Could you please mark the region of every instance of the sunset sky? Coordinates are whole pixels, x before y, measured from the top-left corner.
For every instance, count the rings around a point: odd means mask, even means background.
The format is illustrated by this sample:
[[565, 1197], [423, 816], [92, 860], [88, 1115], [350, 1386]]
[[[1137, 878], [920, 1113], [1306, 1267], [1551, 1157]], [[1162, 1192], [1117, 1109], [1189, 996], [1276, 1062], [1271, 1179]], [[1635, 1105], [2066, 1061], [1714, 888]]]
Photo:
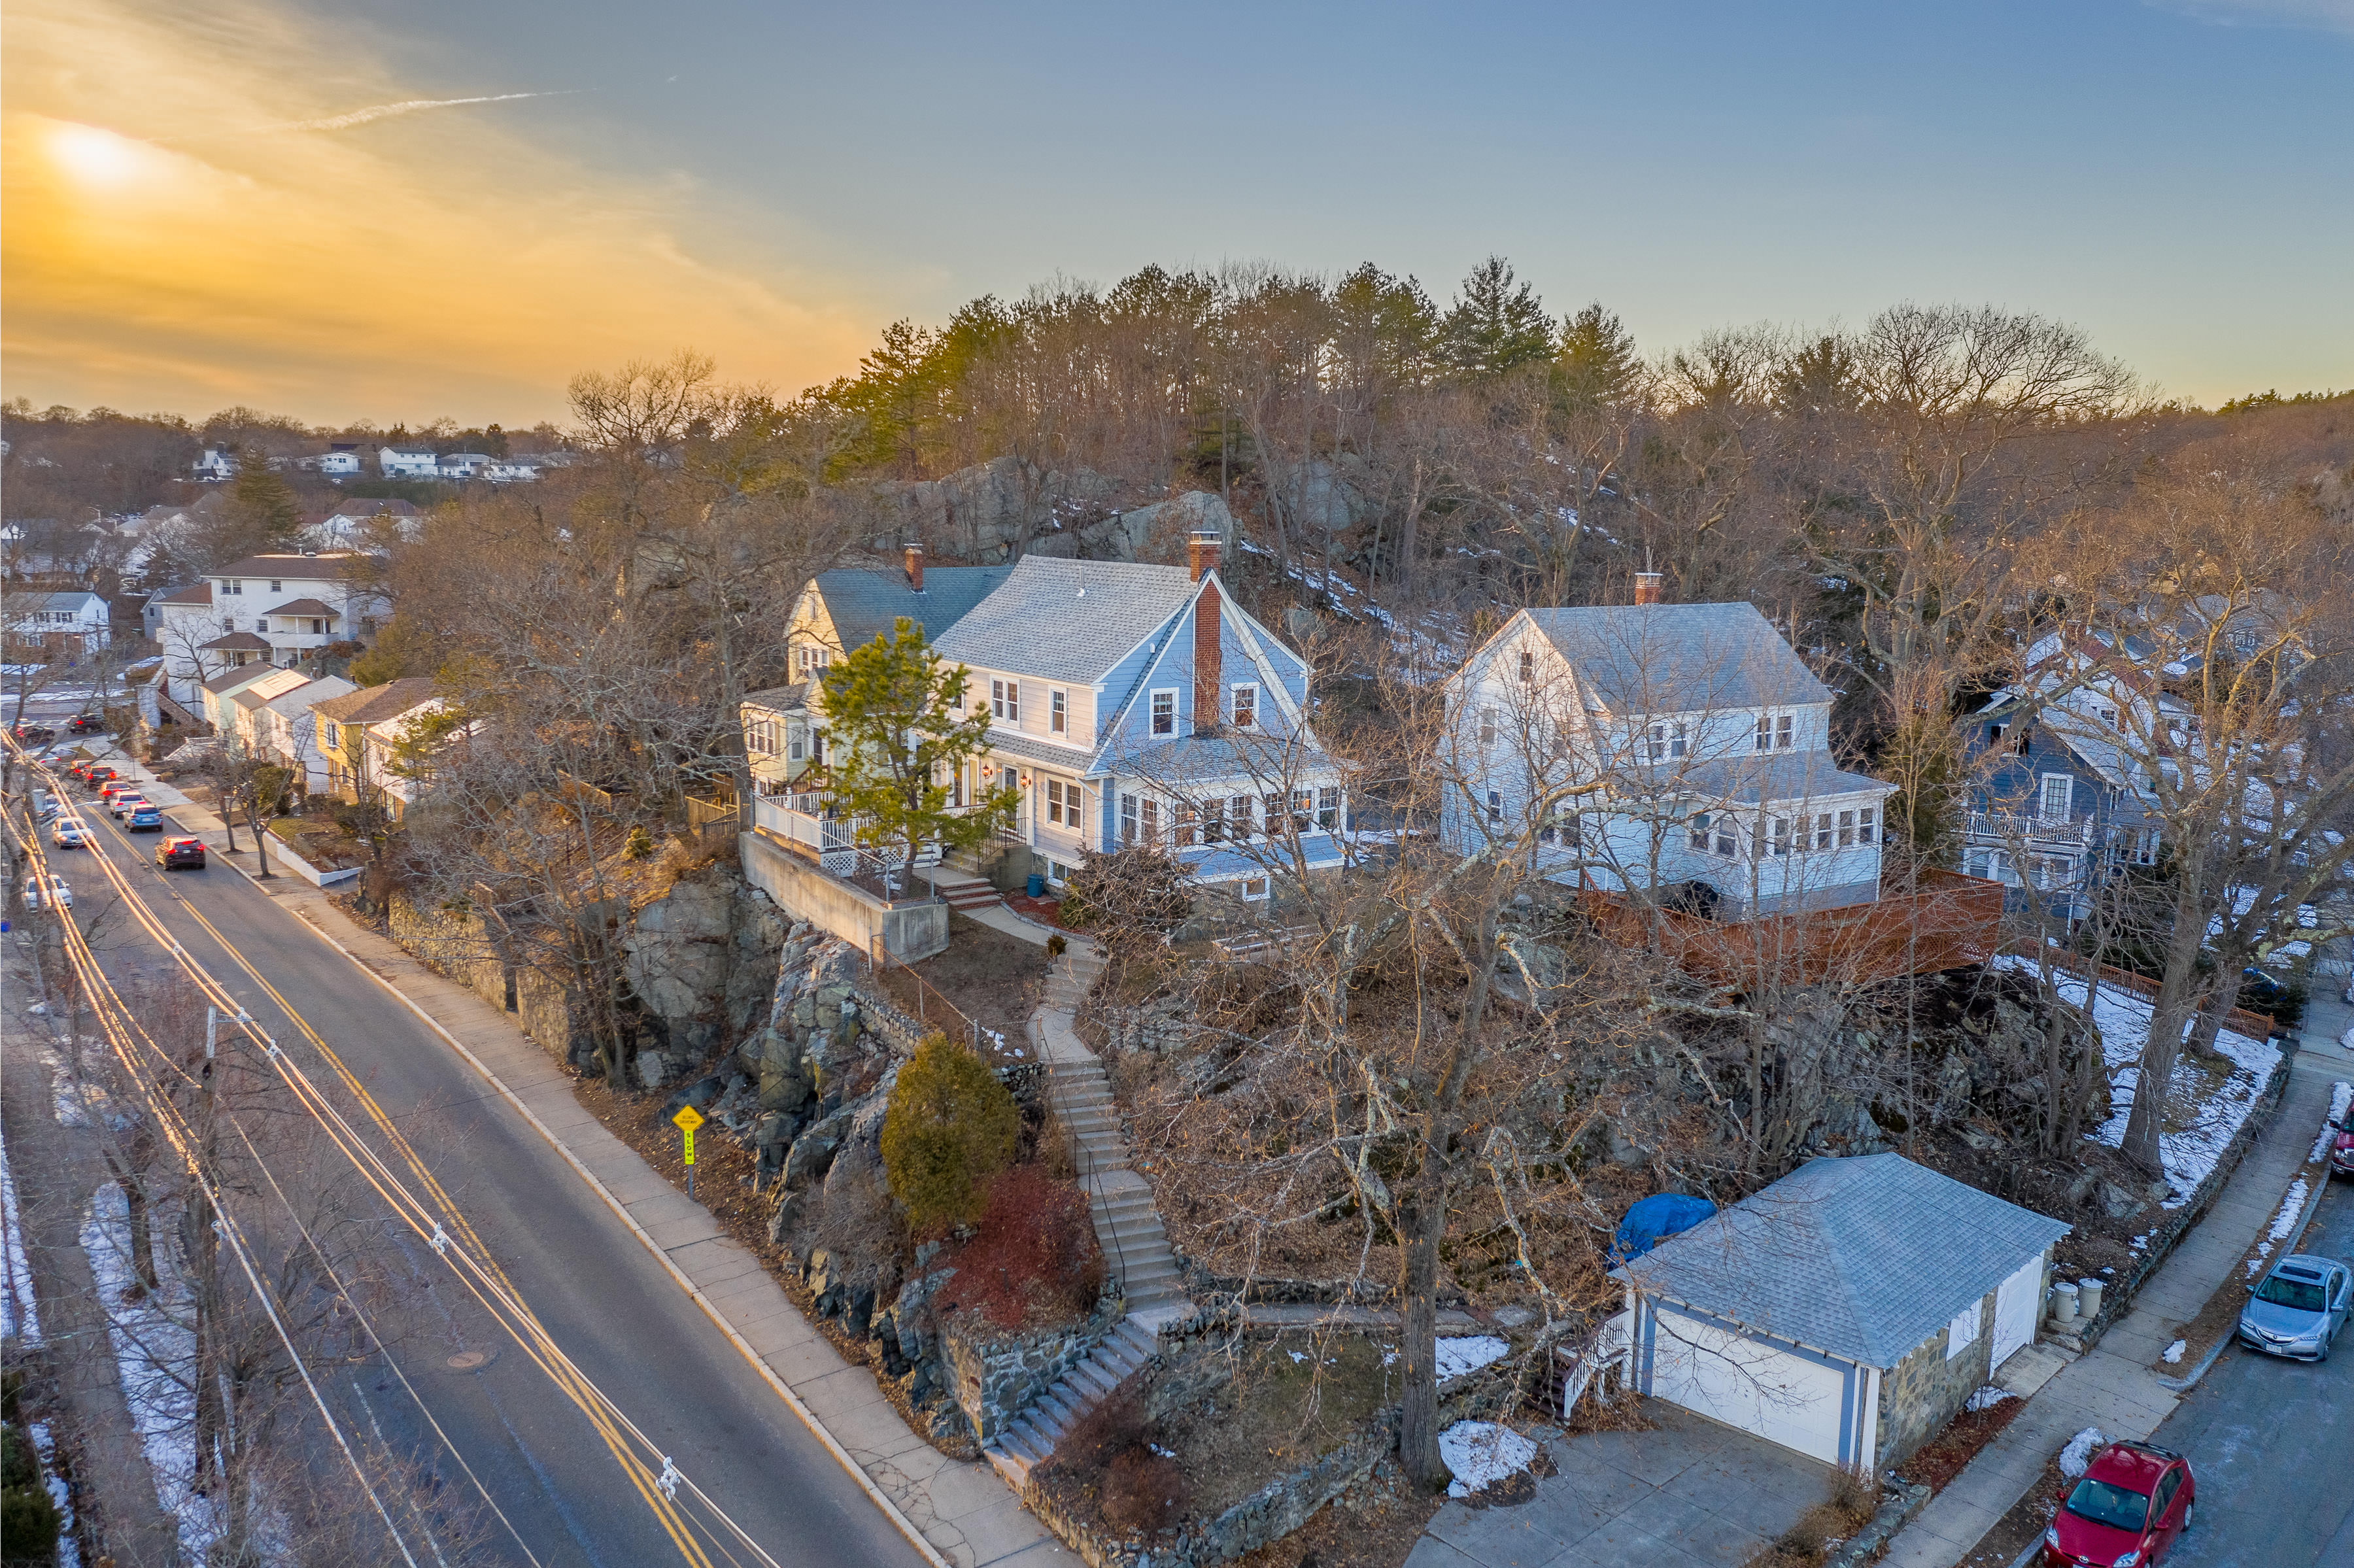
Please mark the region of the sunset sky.
[[568, 375], [691, 344], [716, 355], [725, 374], [794, 390], [847, 370], [889, 319], [938, 322], [964, 300], [1063, 275], [1108, 282], [1140, 265], [1253, 260], [1332, 272], [1370, 259], [1446, 296], [1483, 255], [1504, 253], [1560, 313], [1598, 297], [1653, 351], [1723, 324], [1854, 323], [1901, 299], [2029, 307], [2076, 323], [2174, 397], [2354, 387], [2354, 0], [2066, 1], [1935, 7], [1808, 4], [1518, 5], [811, 5], [723, 0], [657, 6], [602, 0], [221, 0], [200, 8], [138, 0], [13, 0], [4, 22], [0, 365], [6, 397], [201, 415], [236, 402], [320, 420], [529, 422], [558, 416]]

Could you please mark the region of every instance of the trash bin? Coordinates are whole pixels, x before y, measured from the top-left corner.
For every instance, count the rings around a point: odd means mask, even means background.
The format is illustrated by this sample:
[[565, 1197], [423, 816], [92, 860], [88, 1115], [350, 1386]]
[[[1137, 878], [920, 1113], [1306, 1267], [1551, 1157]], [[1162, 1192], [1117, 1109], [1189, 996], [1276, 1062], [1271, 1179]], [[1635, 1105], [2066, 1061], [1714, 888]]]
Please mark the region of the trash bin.
[[2073, 1326], [2078, 1318], [2079, 1298], [2078, 1287], [2071, 1283], [2062, 1282], [2053, 1285], [2051, 1318], [2055, 1326], [2063, 1330]]
[[1034, 873], [1028, 875], [1026, 885], [1026, 895], [1034, 899], [1043, 898], [1045, 892], [1045, 880], [1042, 874]]
[[2104, 1282], [2094, 1278], [2084, 1278], [2078, 1281], [2079, 1312], [2087, 1320], [2099, 1317], [2104, 1295]]

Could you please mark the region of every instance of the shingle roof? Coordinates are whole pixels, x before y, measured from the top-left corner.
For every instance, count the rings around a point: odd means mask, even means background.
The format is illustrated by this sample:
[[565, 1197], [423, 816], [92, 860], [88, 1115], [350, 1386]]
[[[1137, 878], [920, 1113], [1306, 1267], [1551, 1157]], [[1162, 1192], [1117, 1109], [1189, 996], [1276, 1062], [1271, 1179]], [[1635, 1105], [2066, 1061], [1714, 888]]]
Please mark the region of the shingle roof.
[[267, 663], [249, 662], [232, 669], [202, 683], [204, 690], [217, 694], [239, 689], [245, 685], [266, 677], [272, 670]]
[[236, 651], [270, 651], [273, 646], [259, 634], [244, 631], [235, 631], [201, 644], [200, 651], [231, 652]]
[[1745, 601], [1711, 604], [1591, 607], [1527, 610], [1530, 620], [1566, 658], [1582, 681], [1617, 713], [1666, 713], [1765, 705], [1828, 703], [1831, 695], [1761, 613]]
[[372, 724], [404, 713], [434, 696], [436, 683], [432, 676], [398, 678], [390, 682], [354, 691], [316, 705], [313, 711], [339, 723]]
[[361, 574], [374, 563], [365, 552], [292, 553], [267, 554], [247, 557], [207, 572], [209, 577], [272, 577], [309, 580], [341, 580]]
[[1288, 737], [1226, 729], [1214, 734], [1197, 734], [1161, 739], [1139, 747], [1116, 737], [1097, 759], [1097, 767], [1173, 787], [1243, 779], [1283, 785], [1307, 775], [1331, 775], [1341, 764], [1316, 746], [1305, 731]]
[[264, 613], [274, 616], [282, 615], [314, 617], [340, 615], [340, 611], [316, 599], [307, 598], [287, 602]]
[[1819, 1159], [1613, 1273], [1644, 1290], [1760, 1331], [1872, 1367], [1890, 1368], [2072, 1228], [1892, 1154]]
[[1013, 567], [930, 567], [924, 572], [925, 591], [918, 595], [909, 588], [905, 574], [897, 569], [842, 568], [819, 574], [814, 580], [845, 652], [890, 633], [897, 617], [904, 616], [917, 622], [934, 644], [1011, 576]]
[[1186, 567], [1028, 556], [1015, 564], [1008, 579], [937, 642], [943, 655], [979, 666], [1078, 683], [1097, 682], [1192, 598], [1196, 588]]
[[201, 582], [194, 585], [177, 589], [160, 597], [158, 603], [168, 606], [208, 606], [212, 603], [213, 590], [209, 582]]
[[804, 682], [748, 693], [741, 700], [743, 705], [778, 713], [790, 713], [805, 708], [811, 683]]
[[1659, 788], [1731, 804], [1757, 804], [1763, 801], [1780, 802], [1874, 791], [1886, 793], [1895, 786], [1838, 768], [1828, 751], [1791, 751], [1743, 755], [1653, 765], [1639, 769]]

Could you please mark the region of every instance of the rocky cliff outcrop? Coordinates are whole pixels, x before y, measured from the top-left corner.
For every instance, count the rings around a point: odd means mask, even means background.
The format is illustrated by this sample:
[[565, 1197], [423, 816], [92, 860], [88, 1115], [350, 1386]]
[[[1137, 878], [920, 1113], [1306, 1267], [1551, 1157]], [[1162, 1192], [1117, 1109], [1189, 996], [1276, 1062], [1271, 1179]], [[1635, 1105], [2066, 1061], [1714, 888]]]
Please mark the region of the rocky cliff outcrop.
[[757, 1024], [775, 973], [776, 956], [786, 941], [787, 921], [770, 900], [725, 864], [712, 864], [680, 879], [662, 896], [637, 909], [624, 943], [624, 977], [643, 1014], [647, 1039], [637, 1061], [642, 1079], [652, 1088], [742, 1037]]
[[929, 481], [874, 482], [866, 491], [875, 523], [872, 540], [881, 549], [917, 540], [945, 557], [998, 565], [1020, 552], [1076, 558], [1182, 564], [1186, 558], [1185, 538], [1198, 528], [1215, 529], [1229, 551], [1235, 543], [1235, 519], [1219, 495], [1195, 491], [1141, 506], [1127, 482], [1089, 470], [1044, 471], [1008, 455]]

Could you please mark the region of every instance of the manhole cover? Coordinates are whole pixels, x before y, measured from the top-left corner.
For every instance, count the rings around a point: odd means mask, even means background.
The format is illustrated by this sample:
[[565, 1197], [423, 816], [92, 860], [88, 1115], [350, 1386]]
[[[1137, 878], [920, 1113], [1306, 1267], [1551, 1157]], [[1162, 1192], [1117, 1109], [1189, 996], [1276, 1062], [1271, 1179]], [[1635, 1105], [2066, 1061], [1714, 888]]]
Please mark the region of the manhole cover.
[[477, 1351], [465, 1351], [449, 1357], [446, 1363], [449, 1369], [461, 1372], [472, 1372], [484, 1366], [490, 1358], [484, 1352]]

